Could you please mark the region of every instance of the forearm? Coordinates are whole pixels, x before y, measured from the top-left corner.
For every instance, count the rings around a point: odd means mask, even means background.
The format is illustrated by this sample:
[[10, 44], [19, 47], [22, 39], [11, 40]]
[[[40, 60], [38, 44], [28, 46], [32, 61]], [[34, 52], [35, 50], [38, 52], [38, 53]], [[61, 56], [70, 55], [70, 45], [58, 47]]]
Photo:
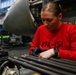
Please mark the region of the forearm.
[[68, 59], [72, 60], [76, 60], [76, 50], [71, 51], [73, 50], [67, 50], [59, 49], [58, 57]]

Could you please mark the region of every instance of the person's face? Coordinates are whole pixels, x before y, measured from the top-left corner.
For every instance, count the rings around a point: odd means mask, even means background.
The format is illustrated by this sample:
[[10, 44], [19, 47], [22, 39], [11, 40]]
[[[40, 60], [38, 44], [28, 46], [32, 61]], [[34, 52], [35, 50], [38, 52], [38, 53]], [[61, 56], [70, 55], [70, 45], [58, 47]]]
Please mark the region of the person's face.
[[57, 27], [58, 29], [60, 25], [60, 21], [62, 18], [62, 14], [60, 14], [57, 16], [55, 16], [52, 12], [46, 11], [42, 11], [41, 14], [41, 18], [43, 23], [48, 30], [52, 31], [57, 29]]

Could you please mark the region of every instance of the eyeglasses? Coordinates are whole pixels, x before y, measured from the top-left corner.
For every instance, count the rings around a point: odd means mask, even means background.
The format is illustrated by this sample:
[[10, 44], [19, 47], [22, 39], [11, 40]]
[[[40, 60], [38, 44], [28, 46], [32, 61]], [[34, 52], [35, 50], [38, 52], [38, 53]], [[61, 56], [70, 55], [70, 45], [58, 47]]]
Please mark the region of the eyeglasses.
[[50, 22], [53, 20], [51, 19], [42, 19], [43, 23], [45, 21]]

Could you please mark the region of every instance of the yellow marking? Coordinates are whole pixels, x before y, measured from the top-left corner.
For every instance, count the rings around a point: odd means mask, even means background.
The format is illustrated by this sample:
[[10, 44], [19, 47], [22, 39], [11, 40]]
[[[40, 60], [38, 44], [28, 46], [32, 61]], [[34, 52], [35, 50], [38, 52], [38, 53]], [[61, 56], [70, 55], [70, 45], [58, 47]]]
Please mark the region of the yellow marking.
[[35, 74], [31, 74], [34, 75], [42, 75], [39, 73], [33, 73]]

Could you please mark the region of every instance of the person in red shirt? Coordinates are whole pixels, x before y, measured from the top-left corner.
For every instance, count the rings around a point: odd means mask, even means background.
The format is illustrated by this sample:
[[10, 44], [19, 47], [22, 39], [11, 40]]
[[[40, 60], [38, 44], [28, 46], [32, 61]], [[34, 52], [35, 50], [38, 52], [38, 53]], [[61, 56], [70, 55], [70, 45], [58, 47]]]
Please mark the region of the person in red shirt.
[[50, 3], [45, 4], [41, 11], [41, 17], [43, 24], [44, 25], [40, 25], [36, 31], [36, 32], [33, 39], [29, 52], [29, 54], [38, 54], [38, 57], [42, 58], [46, 58], [47, 59], [52, 57], [63, 58], [72, 60], [76, 60], [76, 27], [75, 25], [67, 24], [66, 24], [61, 21], [62, 17], [62, 11], [61, 7], [58, 3], [52, 2], [48, 2]]

